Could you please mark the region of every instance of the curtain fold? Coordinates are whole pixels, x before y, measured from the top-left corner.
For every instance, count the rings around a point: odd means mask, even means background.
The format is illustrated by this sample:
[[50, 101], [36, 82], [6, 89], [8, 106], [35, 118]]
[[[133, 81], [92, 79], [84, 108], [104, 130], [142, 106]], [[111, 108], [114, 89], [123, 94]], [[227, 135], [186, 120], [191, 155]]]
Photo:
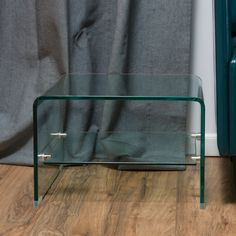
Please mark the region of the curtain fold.
[[[32, 164], [32, 105], [34, 98], [41, 94], [58, 81], [61, 74], [68, 73], [134, 73], [163, 74], [189, 74], [191, 20], [191, 12], [192, 0], [142, 0], [138, 1], [130, 0], [34, 0], [1, 0], [0, 5], [0, 30], [1, 34], [0, 41], [0, 86], [2, 97], [0, 105], [0, 123], [1, 127], [0, 142], [0, 163]], [[126, 120], [122, 120], [122, 110], [119, 103], [105, 102], [103, 109], [103, 116], [100, 122], [101, 127], [93, 123], [97, 119], [95, 113], [101, 108], [89, 101], [86, 107], [81, 107], [85, 115], [76, 120], [76, 112], [82, 112], [72, 103], [68, 105], [67, 122], [74, 125], [74, 129], [79, 130], [86, 125], [88, 131], [100, 129], [104, 131], [114, 129], [123, 125]], [[70, 150], [75, 156], [94, 147], [86, 143], [94, 143], [96, 136], [86, 141], [84, 136], [79, 137], [85, 145], [76, 145]], [[108, 82], [112, 89], [125, 93], [127, 85], [123, 77], [116, 85], [108, 76]], [[181, 130], [185, 125], [184, 117], [185, 107], [184, 105], [177, 110], [176, 116], [181, 121], [177, 125]], [[99, 86], [92, 83], [91, 79], [87, 78], [84, 85], [87, 90], [94, 86]], [[153, 105], [151, 101], [147, 106], [142, 108], [145, 115], [152, 110]], [[139, 113], [137, 104], [127, 108]]]

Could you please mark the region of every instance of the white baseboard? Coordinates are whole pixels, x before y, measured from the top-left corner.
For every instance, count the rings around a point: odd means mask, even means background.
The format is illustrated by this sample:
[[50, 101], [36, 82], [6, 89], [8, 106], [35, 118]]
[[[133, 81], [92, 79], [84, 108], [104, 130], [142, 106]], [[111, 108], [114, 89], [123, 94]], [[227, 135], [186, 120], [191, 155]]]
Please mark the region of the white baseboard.
[[217, 144], [217, 134], [215, 133], [206, 133], [205, 136], [205, 155], [208, 156], [220, 156]]

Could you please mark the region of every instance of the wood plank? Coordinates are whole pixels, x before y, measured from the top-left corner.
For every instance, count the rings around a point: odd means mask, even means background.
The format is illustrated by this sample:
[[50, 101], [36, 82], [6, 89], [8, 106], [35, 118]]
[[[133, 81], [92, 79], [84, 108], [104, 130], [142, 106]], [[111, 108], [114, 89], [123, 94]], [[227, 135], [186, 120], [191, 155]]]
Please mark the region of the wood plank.
[[33, 191], [32, 184], [32, 168], [24, 167], [5, 166], [1, 166], [1, 169], [7, 169], [8, 171], [5, 175], [1, 175], [3, 180], [0, 186], [1, 191], [0, 192], [0, 235], [7, 235], [7, 232], [14, 228], [19, 226], [23, 224], [29, 220], [32, 216], [33, 211], [32, 210], [33, 205], [32, 204], [32, 195]]
[[[37, 234], [50, 233], [54, 228], [59, 236], [61, 232], [67, 232], [68, 235], [119, 235], [144, 235], [144, 231], [159, 232], [159, 235], [173, 235], [175, 232], [175, 225], [177, 172], [173, 172], [119, 171], [110, 168], [99, 166], [89, 166], [87, 167], [72, 167], [67, 169], [55, 189], [50, 192], [43, 204], [44, 209], [47, 214], [41, 214], [35, 223], [35, 227], [30, 229], [30, 234], [35, 233]], [[158, 211], [152, 211], [152, 209], [158, 209]], [[58, 213], [52, 217], [54, 212]], [[168, 191], [165, 185], [169, 186]], [[161, 222], [157, 225], [155, 222]]]
[[200, 235], [219, 236], [225, 235], [228, 236], [235, 235], [236, 229], [236, 199], [235, 184], [234, 182], [232, 164], [229, 159], [221, 158], [208, 158], [206, 162], [206, 208], [203, 210], [199, 208], [199, 195], [197, 194], [199, 186], [199, 175], [193, 176], [191, 170], [187, 170], [185, 178], [183, 176], [179, 177], [178, 192], [177, 210], [176, 235], [189, 235], [196, 236]]
[[235, 236], [236, 228], [236, 206], [234, 203], [230, 204], [224, 204], [208, 203], [205, 210], [199, 209], [199, 204], [189, 203], [182, 203], [177, 205], [177, 214], [176, 235], [179, 236], [186, 235], [197, 236], [201, 235], [212, 236]]
[[[26, 232], [30, 235], [85, 235], [97, 236], [112, 235], [117, 236], [150, 235], [175, 235], [175, 211], [176, 213], [175, 205], [170, 203], [162, 204], [153, 202], [151, 203], [117, 202], [106, 202], [102, 201], [100, 202], [83, 202], [77, 210], [72, 213], [64, 202], [53, 202], [47, 209], [47, 211], [38, 218], [33, 227], [32, 224]], [[158, 211], [153, 210], [158, 208]]]
[[101, 166], [89, 166], [85, 167], [71, 167], [66, 170], [64, 175], [61, 179], [52, 195], [57, 199], [68, 198], [75, 200], [72, 198], [83, 199], [87, 201], [127, 201], [152, 201], [165, 202], [169, 201], [172, 202], [176, 200], [177, 176], [178, 172], [171, 171], [173, 172], [139, 171], [138, 172], [132, 171], [121, 171]]
[[33, 209], [33, 169], [29, 167], [24, 167], [0, 165], [0, 235], [8, 236], [15, 235], [91, 235], [99, 236], [114, 235], [121, 236], [162, 235], [193, 236], [198, 235], [235, 236], [236, 228], [236, 192], [234, 182], [232, 166], [229, 159], [217, 158], [206, 158], [206, 198], [207, 204], [204, 210], [199, 209], [199, 173], [197, 168], [191, 167], [184, 171], [121, 171], [101, 166], [73, 167], [67, 168], [56, 185], [50, 191], [38, 209]]

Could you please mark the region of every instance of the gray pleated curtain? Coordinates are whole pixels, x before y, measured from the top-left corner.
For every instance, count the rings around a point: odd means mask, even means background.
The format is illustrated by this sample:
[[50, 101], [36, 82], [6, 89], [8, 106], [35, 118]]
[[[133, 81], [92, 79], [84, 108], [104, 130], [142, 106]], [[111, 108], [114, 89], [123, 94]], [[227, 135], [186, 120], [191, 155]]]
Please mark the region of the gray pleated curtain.
[[[83, 73], [115, 73], [182, 74], [189, 74], [191, 18], [191, 12], [192, 0], [66, 0], [17, 0], [1, 0], [0, 5], [0, 87], [1, 91], [0, 114], [0, 163], [32, 164], [33, 159], [32, 144], [32, 104], [34, 99], [48, 89], [59, 79], [61, 74], [78, 72]], [[109, 108], [106, 115], [107, 119], [103, 126], [111, 120], [114, 108]], [[180, 109], [179, 115], [184, 111]], [[78, 122], [83, 126], [83, 121]]]

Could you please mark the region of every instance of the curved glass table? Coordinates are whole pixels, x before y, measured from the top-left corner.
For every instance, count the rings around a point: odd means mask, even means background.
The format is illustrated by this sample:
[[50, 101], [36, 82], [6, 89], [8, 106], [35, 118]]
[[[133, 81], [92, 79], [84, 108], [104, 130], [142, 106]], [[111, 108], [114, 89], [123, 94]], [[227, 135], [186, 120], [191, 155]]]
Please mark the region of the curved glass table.
[[97, 164], [115, 165], [120, 170], [176, 170], [183, 171], [190, 165], [200, 164], [200, 207], [204, 209], [204, 180], [205, 162], [204, 158], [205, 128], [205, 109], [202, 90], [201, 81], [198, 77], [189, 75], [142, 75], [120, 74], [89, 74], [81, 75], [71, 74], [60, 78], [56, 84], [43, 95], [36, 99], [33, 106], [34, 138], [34, 204], [38, 205], [63, 169], [63, 166]]

